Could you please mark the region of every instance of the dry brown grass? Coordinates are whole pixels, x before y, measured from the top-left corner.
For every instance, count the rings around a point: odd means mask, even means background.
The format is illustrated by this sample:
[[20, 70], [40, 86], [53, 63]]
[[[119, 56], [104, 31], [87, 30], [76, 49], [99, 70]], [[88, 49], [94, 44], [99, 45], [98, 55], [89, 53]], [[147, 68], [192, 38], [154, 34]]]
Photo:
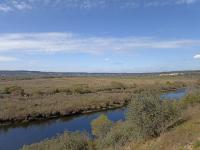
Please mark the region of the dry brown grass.
[[125, 147], [124, 147], [120, 149], [129, 150], [196, 150], [200, 149], [199, 140], [200, 142], [200, 105], [198, 104], [197, 106], [188, 108], [184, 113], [183, 116], [185, 120], [187, 121], [180, 125], [179, 125], [176, 127], [165, 133], [159, 137], [149, 141], [143, 142], [133, 143], [135, 142], [130, 143]]
[[177, 81], [190, 83], [194, 82], [195, 79], [182, 77], [136, 77], [67, 77], [65, 78], [58, 78], [40, 79], [24, 80], [4, 81], [0, 81], [0, 88], [1, 90], [6, 87], [17, 85], [25, 89], [26, 92], [43, 91], [45, 91], [58, 88], [70, 88], [74, 86], [75, 85], [87, 85], [92, 89], [96, 89], [110, 86], [111, 82], [115, 81], [116, 82], [120, 82], [129, 86], [131, 86], [134, 84], [144, 85], [148, 84], [161, 83], [165, 83], [168, 81], [173, 82]]
[[[44, 119], [50, 115], [55, 114], [67, 115], [75, 113], [81, 113], [81, 111], [86, 111], [106, 109], [110, 108], [122, 106], [128, 100], [129, 100], [132, 94], [136, 93], [145, 88], [160, 88], [158, 89], [166, 88], [181, 87], [182, 83], [189, 84], [196, 82], [196, 80], [191, 78], [179, 77], [155, 77], [144, 77], [71, 77], [59, 78], [37, 79], [24, 80], [0, 81], [0, 93], [4, 91], [6, 87], [18, 86], [24, 90], [25, 94], [23, 95], [19, 95], [11, 94], [2, 96], [0, 95], [0, 123], [6, 120], [23, 120], [29, 116], [39, 116], [43, 115]], [[78, 87], [84, 88], [86, 87], [89, 92], [77, 93], [72, 92], [72, 93], [61, 92], [55, 93], [55, 90], [73, 90]], [[113, 82], [118, 83], [122, 83], [127, 89], [119, 88], [115, 88], [116, 84], [113, 84]], [[173, 84], [171, 85], [165, 84], [169, 82]]]
[[127, 99], [131, 96], [130, 95], [125, 93], [98, 93], [100, 94], [90, 93], [92, 94], [74, 95], [66, 95], [58, 94], [56, 95], [43, 97], [35, 99], [34, 98], [24, 99], [18, 100], [20, 99], [15, 99], [13, 98], [12, 100], [6, 99], [0, 101], [0, 118], [9, 118], [7, 119], [18, 117], [25, 117], [29, 114], [37, 115], [38, 114], [46, 114], [59, 112], [64, 114], [65, 112], [72, 111], [80, 110], [81, 109], [86, 110], [92, 108], [97, 109], [100, 107], [106, 107], [106, 104], [113, 105], [118, 101], [123, 103], [123, 100]]
[[[134, 143], [135, 142], [130, 143], [123, 147], [118, 147], [114, 150], [199, 150], [200, 148], [200, 115], [199, 117], [200, 111], [200, 106], [199, 104], [194, 107], [187, 108], [184, 112], [183, 117], [186, 121], [167, 132], [163, 133], [160, 137], [144, 142], [140, 142]], [[34, 149], [50, 149], [55, 150], [62, 146], [64, 142], [69, 142], [64, 139], [60, 139], [66, 134], [64, 134], [60, 137], [58, 137], [54, 139], [43, 141], [41, 143], [28, 146], [27, 146], [23, 148], [29, 150]], [[111, 149], [106, 149], [109, 150], [113, 150], [113, 148], [109, 148]], [[96, 150], [95, 148], [91, 150]]]

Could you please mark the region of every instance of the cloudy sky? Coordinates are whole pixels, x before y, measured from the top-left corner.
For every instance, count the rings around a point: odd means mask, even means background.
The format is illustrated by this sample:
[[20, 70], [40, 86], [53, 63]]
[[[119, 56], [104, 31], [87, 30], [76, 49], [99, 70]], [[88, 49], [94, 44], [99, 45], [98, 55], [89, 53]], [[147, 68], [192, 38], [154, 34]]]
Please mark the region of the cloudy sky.
[[150, 72], [180, 70], [200, 69], [200, 0], [0, 0], [0, 70], [33, 70], [48, 71], [81, 72]]

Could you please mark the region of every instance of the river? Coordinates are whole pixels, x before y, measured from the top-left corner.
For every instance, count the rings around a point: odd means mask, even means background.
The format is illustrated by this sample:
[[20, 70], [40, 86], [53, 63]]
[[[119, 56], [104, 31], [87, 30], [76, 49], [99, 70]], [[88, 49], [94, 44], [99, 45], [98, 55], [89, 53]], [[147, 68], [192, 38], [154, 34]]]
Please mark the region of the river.
[[[115, 122], [120, 120], [124, 120], [125, 116], [126, 108], [121, 108], [119, 109], [111, 110], [107, 111], [94, 113], [72, 117], [69, 117], [51, 120], [37, 122], [20, 125], [0, 128], [0, 150], [17, 150], [23, 146], [24, 145], [26, 145], [39, 142], [47, 138], [51, 138], [57, 135], [58, 134], [62, 134], [65, 130], [72, 131], [87, 131], [90, 135], [91, 133], [91, 128], [90, 124], [92, 120], [96, 118], [100, 115], [103, 114], [107, 115], [109, 119]], [[186, 89], [179, 89], [179, 90], [165, 94], [161, 95], [161, 98], [164, 99], [177, 100], [181, 98], [187, 94]]]

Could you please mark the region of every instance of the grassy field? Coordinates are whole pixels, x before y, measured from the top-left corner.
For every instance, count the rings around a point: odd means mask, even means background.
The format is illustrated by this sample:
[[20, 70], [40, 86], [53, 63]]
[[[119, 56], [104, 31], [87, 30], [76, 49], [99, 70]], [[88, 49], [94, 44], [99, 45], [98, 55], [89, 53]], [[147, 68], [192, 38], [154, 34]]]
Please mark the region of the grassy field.
[[189, 77], [180, 76], [174, 77], [142, 76], [144, 77], [72, 77], [54, 78], [50, 78], [18, 80], [4, 80], [0, 81], [0, 123], [1, 125], [10, 123], [28, 121], [41, 119], [45, 119], [53, 117], [65, 116], [84, 113], [106, 109], [109, 109], [123, 106], [130, 100], [132, 95], [140, 92], [145, 89], [153, 88], [162, 91], [168, 91], [187, 86], [192, 85], [197, 83], [197, 79]]
[[[92, 130], [95, 137], [94, 139], [89, 139], [86, 133], [77, 133], [79, 132], [71, 133], [67, 132], [54, 138], [43, 141], [39, 143], [23, 147], [22, 150], [32, 150], [36, 149], [47, 150], [55, 150], [62, 149], [77, 150], [81, 149], [88, 150], [99, 150], [103, 149], [108, 150], [170, 150], [200, 150], [200, 96], [199, 87], [196, 86], [196, 88], [190, 91], [188, 95], [179, 101], [171, 102], [173, 101], [160, 102], [155, 100], [156, 97], [149, 98], [148, 92], [147, 97], [143, 97], [144, 103], [141, 103], [134, 99], [134, 105], [129, 105], [129, 111], [134, 107], [134, 113], [139, 113], [134, 117], [143, 117], [145, 118], [139, 118], [138, 121], [143, 120], [141, 125], [147, 125], [147, 128], [145, 127], [142, 129], [155, 130], [156, 132], [155, 128], [159, 128], [158, 124], [162, 125], [162, 123], [166, 125], [164, 130], [155, 136], [149, 136], [149, 132], [143, 132], [148, 138], [137, 138], [132, 135], [136, 135], [142, 132], [134, 129], [140, 127], [135, 124], [137, 122], [130, 122], [129, 118], [122, 122], [113, 123], [104, 116], [100, 116], [100, 117], [92, 121]], [[168, 117], [172, 117], [174, 112], [178, 111], [182, 112], [177, 117], [173, 117], [175, 122], [171, 123], [169, 122], [165, 122]], [[161, 112], [165, 116], [158, 114], [156, 109], [160, 110], [160, 106], [170, 106], [166, 108], [162, 107]], [[161, 123], [157, 122], [159, 117], [164, 117]], [[155, 121], [155, 126], [151, 126], [150, 124]], [[152, 117], [149, 123], [149, 119], [144, 116]], [[144, 106], [149, 106], [148, 109], [142, 109], [146, 107]], [[171, 109], [173, 105], [176, 110]], [[104, 145], [113, 145], [108, 147]], [[139, 115], [144, 112], [143, 116]], [[156, 116], [151, 116], [154, 114]], [[145, 120], [148, 122], [143, 122]], [[134, 132], [133, 134], [130, 132]]]
[[186, 150], [199, 150], [200, 148], [200, 105], [198, 104], [197, 106], [191, 107], [189, 108], [185, 111], [183, 116], [186, 121], [182, 124], [176, 127], [165, 133], [164, 133], [159, 137], [145, 142], [141, 142], [137, 143], [134, 142], [127, 144], [127, 146], [120, 148], [123, 150], [131, 150], [135, 149], [140, 150]]
[[[197, 106], [191, 107], [184, 111], [183, 117], [185, 120], [185, 122], [166, 132], [161, 135], [160, 137], [145, 141], [140, 142], [136, 142], [134, 141], [126, 144], [125, 146], [116, 148], [116, 150], [199, 150], [200, 148], [200, 115], [199, 117], [200, 111], [200, 105], [198, 104]], [[68, 133], [64, 133], [64, 134], [54, 139], [42, 141], [41, 143], [35, 144], [29, 146], [25, 146], [24, 145], [23, 150], [36, 150], [34, 149], [43, 150], [55, 150], [62, 149], [64, 144], [72, 140], [73, 140], [73, 136], [69, 136]], [[76, 144], [79, 145], [88, 138], [84, 138], [79, 136], [75, 136], [79, 138], [80, 138], [79, 143]], [[97, 148], [92, 147], [93, 145], [92, 143], [87, 146], [87, 150], [94, 150]], [[106, 149], [107, 150], [114, 150], [114, 147]], [[73, 147], [75, 148], [71, 150], [77, 150], [77, 148]]]

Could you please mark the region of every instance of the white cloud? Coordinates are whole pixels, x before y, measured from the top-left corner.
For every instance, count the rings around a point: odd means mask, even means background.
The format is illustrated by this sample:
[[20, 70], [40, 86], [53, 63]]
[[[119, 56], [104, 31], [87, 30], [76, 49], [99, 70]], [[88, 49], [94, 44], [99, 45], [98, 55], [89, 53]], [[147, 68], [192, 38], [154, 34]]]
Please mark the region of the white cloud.
[[0, 56], [0, 62], [5, 62], [16, 61], [17, 59], [18, 58], [6, 56]]
[[7, 1], [3, 3], [0, 2], [0, 12], [10, 12], [16, 10], [20, 10], [20, 11], [24, 10], [31, 9], [33, 4], [30, 3], [30, 2], [23, 0], [20, 1], [16, 0], [9, 0], [11, 1]]
[[4, 4], [0, 4], [0, 12], [7, 12], [12, 11], [12, 8]]
[[174, 5], [184, 5], [193, 4], [200, 1], [200, 0], [56, 0], [58, 1], [52, 0], [47, 0], [49, 5], [53, 5], [51, 4], [57, 5], [62, 4], [62, 6], [73, 8], [86, 8], [84, 9], [97, 8], [113, 7], [126, 8], [133, 8], [147, 6], [157, 6]]
[[13, 3], [13, 7], [19, 10], [23, 10], [30, 9], [32, 8], [30, 4], [29, 6], [29, 4], [22, 1], [21, 2], [15, 1], [11, 2]]
[[179, 4], [192, 4], [197, 2], [199, 0], [177, 0], [176, 3]]
[[154, 38], [148, 37], [121, 37], [123, 38], [117, 37], [100, 37], [82, 36], [74, 34], [68, 33], [14, 33], [14, 34], [11, 33], [7, 34], [0, 34], [0, 53], [5, 52], [17, 52], [34, 53], [67, 52], [80, 53], [78, 52], [87, 53], [92, 53], [96, 54], [110, 51], [111, 52], [122, 52], [138, 50], [143, 49], [175, 49], [190, 48], [200, 46], [200, 40], [183, 39], [179, 40], [162, 40]]
[[128, 8], [147, 7], [154, 7], [170, 5], [189, 5], [200, 2], [200, 0], [7, 0], [9, 1], [0, 2], [0, 11], [4, 12], [8, 12], [12, 10], [20, 10], [18, 11], [24, 10], [28, 10], [34, 8], [41, 8], [46, 7], [55, 8], [53, 7], [60, 8], [72, 8], [85, 9], [104, 8], [108, 8], [112, 7], [125, 9]]
[[198, 54], [193, 57], [195, 59], [200, 59], [200, 54]]

